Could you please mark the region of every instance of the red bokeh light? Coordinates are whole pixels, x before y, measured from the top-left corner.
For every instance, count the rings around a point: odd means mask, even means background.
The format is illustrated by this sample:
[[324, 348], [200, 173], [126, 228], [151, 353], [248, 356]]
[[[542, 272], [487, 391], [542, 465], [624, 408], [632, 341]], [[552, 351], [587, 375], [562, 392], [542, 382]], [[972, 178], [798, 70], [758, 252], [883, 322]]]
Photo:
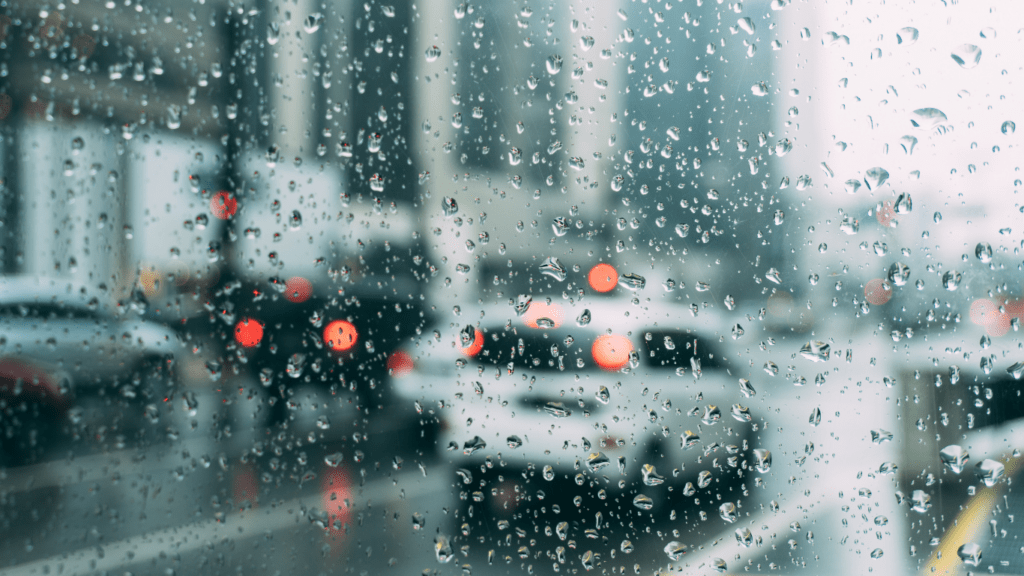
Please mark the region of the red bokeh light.
[[[532, 328], [556, 328], [561, 326], [564, 315], [562, 308], [557, 304], [549, 304], [541, 302], [533, 302], [524, 315], [523, 320], [526, 325]], [[550, 321], [541, 323], [542, 319]]]
[[475, 329], [475, 335], [473, 341], [469, 346], [463, 347], [461, 351], [464, 355], [472, 357], [479, 353], [483, 348], [484, 338], [482, 333], [479, 329]]
[[354, 347], [358, 340], [358, 333], [355, 326], [349, 322], [342, 320], [336, 320], [328, 324], [324, 331], [324, 341], [333, 351], [345, 351]]
[[230, 193], [226, 191], [219, 191], [211, 197], [210, 206], [211, 213], [217, 218], [223, 220], [227, 220], [234, 216], [237, 211], [238, 203], [236, 198]]
[[390, 374], [396, 377], [404, 376], [410, 373], [414, 367], [414, 362], [412, 357], [404, 351], [399, 350], [388, 356], [386, 364]]
[[879, 209], [877, 210], [876, 217], [881, 226], [885, 228], [891, 227], [896, 217], [894, 206], [892, 201], [885, 201]]
[[891, 285], [887, 282], [881, 279], [876, 278], [871, 280], [866, 284], [864, 292], [866, 301], [873, 305], [882, 305], [888, 302], [891, 298], [893, 294]]
[[261, 342], [264, 332], [264, 328], [263, 324], [253, 319], [245, 318], [237, 323], [235, 327], [235, 340], [244, 347], [249, 348], [255, 347]]
[[302, 277], [292, 277], [286, 281], [284, 294], [286, 299], [295, 303], [300, 303], [309, 299], [312, 294], [312, 284], [306, 279]]
[[630, 353], [635, 349], [629, 339], [621, 335], [602, 335], [595, 340], [592, 347], [592, 354], [595, 361], [602, 369], [609, 371], [616, 371], [624, 367], [628, 362]]
[[345, 534], [345, 526], [350, 520], [352, 495], [349, 478], [343, 468], [327, 468], [322, 476], [322, 497], [323, 509], [328, 513], [329, 519], [327, 531], [333, 534]]
[[242, 465], [234, 469], [233, 477], [232, 479], [234, 503], [236, 507], [240, 507], [243, 502], [248, 501], [253, 509], [258, 507], [258, 486], [254, 469], [251, 465]]
[[1024, 303], [1015, 301], [1004, 303], [1004, 311], [1000, 311], [1000, 304], [991, 300], [981, 298], [974, 301], [970, 308], [969, 317], [973, 323], [985, 327], [988, 334], [992, 336], [1002, 336], [1009, 331], [1012, 318], [1024, 316]]
[[598, 292], [605, 293], [614, 289], [618, 281], [618, 275], [617, 271], [612, 265], [605, 263], [600, 263], [592, 267], [588, 275], [588, 281], [591, 288]]

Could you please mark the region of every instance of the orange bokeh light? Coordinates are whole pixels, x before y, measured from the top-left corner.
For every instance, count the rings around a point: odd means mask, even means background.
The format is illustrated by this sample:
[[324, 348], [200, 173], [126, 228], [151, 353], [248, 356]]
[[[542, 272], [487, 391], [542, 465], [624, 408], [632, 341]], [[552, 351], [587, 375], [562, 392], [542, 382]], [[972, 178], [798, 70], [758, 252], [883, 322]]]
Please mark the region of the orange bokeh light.
[[616, 371], [625, 366], [628, 362], [630, 353], [635, 349], [629, 339], [621, 335], [602, 335], [595, 340], [592, 347], [592, 354], [595, 361], [602, 369], [609, 371]]
[[618, 275], [617, 271], [612, 265], [605, 263], [600, 263], [592, 267], [588, 275], [588, 281], [591, 288], [598, 292], [605, 293], [614, 289], [618, 281]]
[[237, 323], [235, 327], [235, 338], [238, 343], [247, 348], [251, 348], [256, 346], [261, 342], [264, 332], [263, 324], [253, 319], [245, 318]]
[[302, 277], [292, 277], [286, 281], [285, 288], [285, 298], [290, 301], [296, 303], [300, 303], [309, 299], [312, 294], [312, 285], [308, 280]]
[[[534, 302], [529, 307], [523, 317], [524, 324], [532, 328], [556, 328], [561, 326], [564, 315], [562, 308], [557, 304], [549, 304], [541, 302]], [[542, 325], [540, 321], [546, 319], [551, 323], [546, 322]]]
[[472, 357], [479, 353], [483, 348], [484, 338], [482, 333], [479, 329], [475, 329], [475, 335], [472, 343], [468, 346], [462, 348], [461, 350], [464, 355]]
[[881, 279], [876, 278], [869, 281], [865, 286], [865, 298], [871, 305], [882, 305], [888, 302], [891, 298], [893, 294], [892, 287], [888, 283]]
[[230, 193], [226, 191], [219, 191], [211, 197], [210, 206], [210, 210], [215, 217], [222, 220], [226, 220], [232, 217], [237, 211], [237, 207], [238, 203], [236, 198]]
[[328, 347], [336, 351], [345, 351], [354, 347], [358, 340], [358, 333], [355, 326], [349, 322], [342, 320], [336, 320], [328, 324], [324, 331], [324, 340]]
[[404, 376], [410, 373], [414, 367], [414, 362], [411, 356], [404, 351], [398, 350], [389, 356], [386, 364], [390, 374], [397, 377]]

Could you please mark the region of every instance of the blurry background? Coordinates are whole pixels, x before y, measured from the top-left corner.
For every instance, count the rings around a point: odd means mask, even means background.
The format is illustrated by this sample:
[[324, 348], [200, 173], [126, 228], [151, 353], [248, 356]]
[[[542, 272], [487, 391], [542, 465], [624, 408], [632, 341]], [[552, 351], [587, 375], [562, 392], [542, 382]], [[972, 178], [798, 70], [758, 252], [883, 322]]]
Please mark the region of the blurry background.
[[1024, 573], [1013, 480], [1020, 466], [1023, 295], [1017, 80], [1021, 9], [1011, 2], [917, 4], [716, 0], [403, 2], [76, 2], [0, 2], [0, 574], [295, 572], [543, 573], [596, 569], [616, 573], [782, 571]]

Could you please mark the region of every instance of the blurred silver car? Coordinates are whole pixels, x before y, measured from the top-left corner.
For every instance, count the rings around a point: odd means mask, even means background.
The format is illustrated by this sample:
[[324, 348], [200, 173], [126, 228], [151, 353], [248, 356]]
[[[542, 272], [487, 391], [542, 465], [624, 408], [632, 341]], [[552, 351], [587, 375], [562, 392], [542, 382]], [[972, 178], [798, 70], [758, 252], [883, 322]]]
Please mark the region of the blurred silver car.
[[[87, 396], [115, 396], [139, 403], [138, 417], [143, 416], [143, 403], [155, 405], [146, 409], [155, 413], [159, 399], [165, 398], [173, 384], [172, 369], [174, 359], [182, 357], [187, 349], [176, 333], [167, 327], [126, 313], [131, 304], [112, 305], [101, 299], [98, 291], [65, 279], [25, 278], [0, 279], [0, 398], [3, 402], [2, 434], [5, 440], [35, 443], [26, 429], [35, 426], [51, 429], [72, 406], [72, 398]], [[31, 446], [10, 446], [5, 441], [4, 452], [18, 451]]]
[[547, 480], [568, 475], [582, 483], [587, 472], [612, 491], [643, 484], [683, 483], [685, 496], [707, 486], [715, 477], [743, 475], [736, 471], [754, 464], [745, 460], [757, 427], [756, 416], [743, 406], [744, 382], [730, 371], [728, 350], [732, 341], [714, 331], [724, 323], [715, 315], [673, 306], [636, 306], [622, 299], [593, 302], [533, 302], [527, 307], [504, 306], [460, 310], [468, 324], [444, 335], [437, 331], [394, 380], [395, 391], [422, 413], [432, 414], [441, 421], [441, 434], [436, 446], [442, 458], [467, 469], [501, 467], [533, 471]]

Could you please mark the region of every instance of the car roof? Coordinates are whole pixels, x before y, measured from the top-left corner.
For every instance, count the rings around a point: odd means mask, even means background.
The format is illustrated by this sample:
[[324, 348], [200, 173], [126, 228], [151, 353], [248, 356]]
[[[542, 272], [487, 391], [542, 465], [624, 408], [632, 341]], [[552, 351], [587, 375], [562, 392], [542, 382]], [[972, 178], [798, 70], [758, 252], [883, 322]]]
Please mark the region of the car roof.
[[0, 277], [0, 305], [51, 303], [69, 307], [109, 310], [109, 305], [105, 305], [106, 298], [101, 295], [99, 289], [90, 287], [83, 283], [64, 278], [24, 276]]

